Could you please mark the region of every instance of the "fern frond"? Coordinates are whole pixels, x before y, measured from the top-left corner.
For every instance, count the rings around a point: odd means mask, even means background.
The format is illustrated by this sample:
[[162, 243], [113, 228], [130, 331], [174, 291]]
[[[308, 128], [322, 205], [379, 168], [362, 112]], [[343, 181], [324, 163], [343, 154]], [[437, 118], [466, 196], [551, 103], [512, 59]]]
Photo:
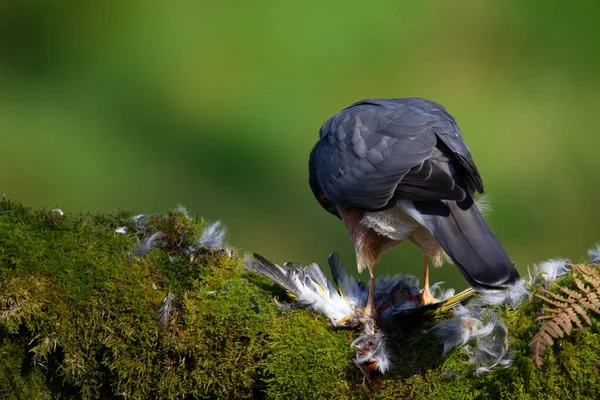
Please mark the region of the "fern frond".
[[584, 321], [587, 326], [592, 324], [589, 312], [600, 314], [600, 272], [595, 268], [584, 265], [572, 265], [571, 273], [576, 289], [561, 286], [554, 284], [558, 290], [542, 289], [542, 293], [535, 295], [546, 304], [540, 310], [542, 314], [536, 317], [533, 321], [544, 321], [540, 329], [530, 342], [530, 347], [534, 364], [540, 369], [543, 363], [543, 355], [547, 347], [551, 346], [555, 339], [570, 335], [574, 327], [584, 330]]
[[598, 299], [598, 295], [595, 293], [589, 293], [586, 298], [580, 301], [582, 305], [586, 308], [591, 310], [598, 314], [600, 314], [600, 300]]
[[[535, 296], [539, 298], [545, 302], [546, 303], [554, 306], [560, 309], [560, 308], [564, 307], [568, 305], [565, 301], [558, 301], [545, 296], [541, 294], [536, 294]], [[544, 289], [545, 294], [550, 294], [552, 298], [556, 295], [555, 294]], [[560, 298], [564, 300], [564, 298], [560, 297]], [[548, 310], [543, 310], [546, 311], [550, 311]]]
[[534, 322], [541, 321], [554, 318], [557, 311], [556, 309], [543, 308], [539, 311], [544, 312], [544, 311], [548, 312], [548, 314], [544, 314], [537, 316], [534, 320]]
[[577, 271], [587, 283], [597, 290], [600, 290], [600, 272], [596, 269], [592, 267], [584, 265], [577, 265], [576, 268]]
[[573, 276], [574, 282], [578, 289], [583, 292], [587, 292], [589, 289], [583, 281], [577, 276]]
[[564, 321], [570, 321], [580, 329], [583, 330], [583, 326], [577, 312], [575, 311], [573, 307], [570, 307], [565, 310], [567, 320]]
[[570, 335], [572, 330], [573, 326], [568, 319], [560, 318], [558, 318], [556, 322], [558, 323], [564, 332], [565, 335], [568, 336]]
[[[573, 304], [572, 307], [572, 309], [584, 319], [588, 325], [591, 325], [591, 320], [588, 315], [585, 309], [579, 304]], [[582, 326], [578, 326], [582, 329], [584, 328]]]
[[559, 287], [560, 290], [564, 293], [568, 295], [569, 297], [567, 300], [571, 303], [575, 302], [574, 301], [573, 299], [577, 299], [578, 300], [582, 298], [584, 296], [583, 295], [575, 290], [569, 288], [563, 287]]
[[543, 325], [540, 329], [540, 331], [535, 335], [530, 344], [530, 348], [532, 352], [532, 357], [535, 365], [540, 369], [544, 361], [542, 357], [547, 347], [553, 344], [554, 340], [545, 330]]

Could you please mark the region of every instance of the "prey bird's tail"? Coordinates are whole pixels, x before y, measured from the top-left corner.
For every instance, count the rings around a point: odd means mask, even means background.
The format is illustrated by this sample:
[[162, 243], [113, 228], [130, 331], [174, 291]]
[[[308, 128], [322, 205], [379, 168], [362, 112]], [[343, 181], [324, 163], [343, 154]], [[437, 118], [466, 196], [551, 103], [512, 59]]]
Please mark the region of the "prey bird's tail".
[[449, 311], [460, 304], [464, 304], [473, 298], [476, 292], [473, 288], [467, 288], [459, 293], [452, 296], [440, 302], [426, 305], [427, 309], [424, 313], [424, 315], [429, 316], [437, 316]]
[[[484, 219], [472, 198], [468, 197], [464, 200], [459, 202], [426, 201], [413, 202], [414, 208], [406, 211], [427, 227], [468, 282], [473, 288], [481, 290], [494, 290], [503, 289], [512, 285], [520, 279], [519, 275], [513, 263]], [[415, 211], [420, 215], [413, 215]]]
[[414, 321], [424, 319], [437, 318], [459, 305], [464, 305], [473, 298], [476, 292], [473, 288], [467, 288], [459, 293], [439, 302], [423, 305], [412, 308], [394, 308], [384, 311], [383, 316], [385, 326], [394, 329], [405, 326], [410, 326]]

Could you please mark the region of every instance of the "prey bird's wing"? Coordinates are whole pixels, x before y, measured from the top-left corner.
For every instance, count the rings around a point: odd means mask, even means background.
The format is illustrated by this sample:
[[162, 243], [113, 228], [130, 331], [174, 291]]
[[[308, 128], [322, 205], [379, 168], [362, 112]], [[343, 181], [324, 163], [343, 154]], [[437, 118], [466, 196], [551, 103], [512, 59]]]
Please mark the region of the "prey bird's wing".
[[321, 289], [319, 290], [327, 291], [327, 293], [334, 293], [338, 291], [333, 285], [330, 280], [326, 277], [318, 265], [314, 263], [312, 263], [307, 266], [305, 270], [307, 274], [311, 281], [318, 285]]
[[288, 291], [298, 303], [326, 316], [334, 327], [355, 327], [359, 322], [354, 310], [355, 302], [341, 295], [330, 280], [325, 276], [319, 266], [313, 263], [306, 267], [302, 267], [298, 264], [292, 263], [285, 263], [283, 268], [255, 253], [248, 256], [245, 263], [247, 268], [265, 276]]
[[365, 291], [361, 289], [357, 281], [353, 278], [349, 276], [345, 267], [337, 253], [331, 253], [328, 258], [328, 261], [332, 275], [334, 281], [340, 294], [348, 298], [350, 298], [360, 302], [364, 296], [360, 295]]
[[253, 253], [247, 257], [245, 263], [246, 267], [253, 271], [263, 275], [282, 287], [295, 296], [298, 297], [302, 294], [301, 282], [297, 278], [297, 273], [298, 269], [290, 268], [290, 265], [285, 265], [285, 269], [274, 263], [268, 260], [256, 253]]
[[316, 179], [328, 200], [341, 207], [355, 207], [373, 210], [382, 209], [393, 206], [401, 199], [418, 201], [435, 200], [463, 200], [466, 196], [466, 185], [470, 186], [471, 190], [483, 191], [481, 179], [454, 119], [442, 106], [427, 100], [416, 98], [365, 100], [346, 108], [326, 122], [321, 129], [320, 139], [311, 152], [310, 163], [311, 179]]

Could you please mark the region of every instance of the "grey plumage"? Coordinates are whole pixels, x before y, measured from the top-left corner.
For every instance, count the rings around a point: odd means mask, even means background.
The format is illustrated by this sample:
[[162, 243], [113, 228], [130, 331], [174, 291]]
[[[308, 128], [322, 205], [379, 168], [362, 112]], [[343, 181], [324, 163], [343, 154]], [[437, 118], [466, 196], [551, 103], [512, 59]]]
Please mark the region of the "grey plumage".
[[465, 346], [468, 342], [481, 336], [489, 334], [493, 328], [493, 324], [484, 324], [481, 320], [479, 315], [464, 307], [458, 307], [454, 312], [454, 318], [446, 320], [435, 325], [432, 329], [444, 344], [443, 351], [444, 356], [452, 349], [457, 346]]
[[[381, 220], [371, 214], [400, 206], [407, 215], [402, 222], [410, 224], [414, 221], [429, 232], [457, 267], [472, 287], [486, 290], [507, 288], [520, 279], [514, 265], [483, 218], [474, 200], [474, 193], [484, 193], [482, 180], [455, 120], [441, 105], [421, 98], [402, 98], [398, 99], [373, 99], [360, 101], [343, 110], [325, 122], [320, 131], [320, 138], [311, 152], [309, 162], [309, 183], [315, 196], [326, 210], [342, 218], [340, 209], [361, 210], [368, 215], [367, 225], [382, 236]], [[413, 227], [403, 235], [391, 232], [387, 238], [397, 242], [411, 236], [419, 227]]]
[[315, 169], [315, 174], [311, 178], [313, 184], [318, 184], [331, 202], [344, 207], [357, 207], [373, 210], [389, 207], [391, 199], [408, 198], [412, 200], [437, 200], [441, 198], [460, 200], [465, 198], [464, 188], [458, 187], [454, 173], [460, 169], [461, 177], [476, 191], [483, 192], [483, 185], [478, 171], [453, 117], [439, 104], [420, 98], [399, 99], [371, 99], [356, 103], [343, 110], [327, 121], [320, 130], [320, 140], [311, 152], [310, 163]]
[[420, 218], [423, 225], [427, 227], [472, 287], [484, 290], [490, 290], [508, 287], [520, 279], [513, 263], [505, 252], [494, 234], [487, 224], [476, 205], [471, 197], [467, 197], [466, 199], [458, 202], [413, 202], [415, 209], [420, 215], [411, 214], [411, 216]]
[[347, 271], [338, 254], [336, 253], [331, 253], [328, 258], [328, 262], [335, 284], [342, 293], [347, 297], [355, 300], [358, 305], [362, 307], [366, 304], [368, 291], [363, 284], [359, 282], [353, 277], [348, 275]]
[[295, 269], [288, 263], [284, 264], [285, 269], [276, 264], [271, 262], [258, 254], [254, 253], [246, 258], [245, 264], [248, 269], [261, 274], [265, 276], [275, 283], [284, 288], [296, 296], [299, 296], [301, 292], [297, 282], [291, 278], [292, 272]]
[[307, 276], [312, 282], [316, 282], [320, 287], [325, 288], [330, 292], [337, 292], [337, 289], [332, 283], [324, 274], [319, 266], [315, 263], [311, 263], [305, 268], [305, 272]]

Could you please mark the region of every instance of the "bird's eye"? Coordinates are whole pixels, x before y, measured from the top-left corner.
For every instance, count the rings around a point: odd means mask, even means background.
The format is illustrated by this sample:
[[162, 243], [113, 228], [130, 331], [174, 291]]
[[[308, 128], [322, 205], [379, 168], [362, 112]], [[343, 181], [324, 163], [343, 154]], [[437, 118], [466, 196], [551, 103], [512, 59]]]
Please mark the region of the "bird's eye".
[[331, 204], [331, 203], [324, 194], [325, 193], [320, 193], [318, 197], [319, 201], [324, 204]]

